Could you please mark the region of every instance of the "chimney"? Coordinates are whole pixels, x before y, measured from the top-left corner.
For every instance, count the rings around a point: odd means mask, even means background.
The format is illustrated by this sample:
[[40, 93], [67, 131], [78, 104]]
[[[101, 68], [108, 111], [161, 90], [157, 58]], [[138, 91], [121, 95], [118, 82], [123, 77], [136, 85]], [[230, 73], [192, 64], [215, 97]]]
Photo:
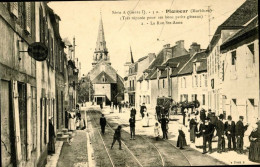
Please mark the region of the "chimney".
[[195, 42], [193, 42], [190, 46], [189, 53], [190, 51], [190, 55], [194, 55], [193, 54], [200, 51], [200, 44], [198, 44]]
[[170, 46], [170, 44], [166, 44], [162, 47], [167, 48], [171, 47]]
[[149, 53], [148, 55], [149, 61], [149, 65], [156, 57], [155, 53]]
[[184, 48], [184, 40], [180, 40], [176, 42], [176, 45], [180, 48]]

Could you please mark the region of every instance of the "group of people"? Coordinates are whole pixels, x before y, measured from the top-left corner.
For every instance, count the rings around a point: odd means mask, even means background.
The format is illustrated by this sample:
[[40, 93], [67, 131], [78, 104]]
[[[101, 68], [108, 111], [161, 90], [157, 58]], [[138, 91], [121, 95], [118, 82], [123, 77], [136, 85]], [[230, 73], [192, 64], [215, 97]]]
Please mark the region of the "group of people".
[[[232, 119], [231, 115], [228, 116], [226, 121], [224, 121], [224, 116], [225, 115], [221, 114], [217, 117], [214, 112], [208, 111], [208, 113], [203, 108], [200, 112], [196, 112], [194, 117], [191, 118], [189, 122], [190, 137], [190, 141], [198, 146], [199, 144], [195, 141], [202, 139], [203, 150], [203, 154], [207, 153], [206, 147], [208, 143], [208, 152], [212, 154], [212, 141], [215, 136], [218, 138], [217, 151], [218, 153], [227, 152], [225, 143], [226, 139], [228, 144], [227, 146], [228, 150], [233, 150], [240, 154], [244, 153], [243, 149], [244, 143], [244, 136], [249, 124], [243, 124], [244, 117], [239, 115], [239, 119], [236, 123]], [[259, 135], [259, 130], [255, 130], [254, 132], [249, 138], [250, 141], [259, 141], [260, 133]], [[258, 151], [258, 159], [260, 154], [259, 148], [260, 144], [258, 149], [254, 149], [255, 148], [250, 146], [250, 150], [255, 150], [253, 152]], [[198, 122], [197, 118], [198, 114], [200, 119]], [[259, 129], [259, 120], [258, 122], [258, 129]], [[254, 136], [255, 139], [250, 138]]]

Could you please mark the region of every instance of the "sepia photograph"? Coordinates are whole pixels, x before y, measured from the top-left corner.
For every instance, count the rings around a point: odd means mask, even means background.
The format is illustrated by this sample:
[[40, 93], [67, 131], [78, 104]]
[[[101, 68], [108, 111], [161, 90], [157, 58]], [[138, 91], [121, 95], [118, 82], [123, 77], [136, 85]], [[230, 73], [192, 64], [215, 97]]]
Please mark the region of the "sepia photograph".
[[258, 0], [87, 0], [83, 1], [38, 1], [0, 2], [0, 91], [1, 143], [1, 167], [151, 167], [186, 166], [242, 166], [247, 165], [260, 166], [260, 99], [258, 9]]

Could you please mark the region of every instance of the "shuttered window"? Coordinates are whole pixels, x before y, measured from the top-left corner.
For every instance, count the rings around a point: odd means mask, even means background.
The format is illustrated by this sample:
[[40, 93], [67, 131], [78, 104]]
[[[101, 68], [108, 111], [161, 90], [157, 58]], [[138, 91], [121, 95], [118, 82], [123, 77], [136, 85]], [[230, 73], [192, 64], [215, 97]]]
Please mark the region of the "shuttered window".
[[31, 20], [31, 13], [32, 7], [31, 3], [33, 2], [25, 2], [25, 13], [26, 11], [25, 15], [25, 19], [26, 17], [25, 22], [25, 28], [26, 32], [30, 34], [31, 32], [32, 23]]

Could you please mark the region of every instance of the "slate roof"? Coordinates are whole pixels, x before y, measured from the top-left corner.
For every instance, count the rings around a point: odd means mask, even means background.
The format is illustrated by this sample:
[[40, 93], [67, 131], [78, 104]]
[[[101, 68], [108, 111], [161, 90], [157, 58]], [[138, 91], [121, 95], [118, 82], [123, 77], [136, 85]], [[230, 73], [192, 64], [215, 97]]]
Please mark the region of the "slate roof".
[[140, 81], [143, 81], [143, 76], [139, 76], [141, 77], [136, 81], [142, 82]]
[[[210, 43], [211, 47], [211, 49], [214, 47], [220, 38], [220, 33], [222, 29], [236, 29], [234, 28], [240, 29], [245, 24], [253, 18], [258, 14], [258, 0], [246, 0], [232, 15], [219, 26], [218, 27]], [[207, 51], [209, 51], [209, 47], [208, 45]]]
[[[111, 78], [106, 72], [103, 71], [98, 75], [96, 77], [92, 82], [96, 84], [99, 83], [105, 84], [106, 83], [110, 84], [111, 83], [116, 83], [116, 81]], [[105, 76], [106, 80], [104, 83], [102, 80], [103, 74]]]
[[162, 78], [167, 78], [167, 70], [163, 70], [161, 73], [160, 78], [159, 76], [160, 80]]
[[248, 36], [257, 34], [258, 32], [258, 16], [254, 18], [249, 24], [239, 31], [225, 41], [221, 46], [221, 50], [225, 49], [226, 48], [230, 45], [240, 42], [242, 41], [237, 39], [240, 38], [244, 38]]
[[140, 62], [147, 58], [149, 56], [146, 56], [139, 58], [137, 62]]
[[200, 62], [200, 66], [197, 68], [201, 71], [199, 72], [206, 70], [207, 70], [207, 59], [206, 61], [207, 54], [204, 52], [200, 52], [198, 53], [197, 53], [191, 58], [190, 59], [179, 72], [178, 74], [180, 75], [191, 74], [193, 71], [193, 63], [194, 61], [198, 61]]
[[182, 56], [169, 59], [165, 64], [170, 64], [168, 65], [173, 64], [175, 64], [176, 68], [174, 68], [171, 75], [169, 76], [173, 77], [176, 76], [179, 71], [183, 66], [190, 58], [190, 54], [186, 54], [188, 55], [184, 55]]

